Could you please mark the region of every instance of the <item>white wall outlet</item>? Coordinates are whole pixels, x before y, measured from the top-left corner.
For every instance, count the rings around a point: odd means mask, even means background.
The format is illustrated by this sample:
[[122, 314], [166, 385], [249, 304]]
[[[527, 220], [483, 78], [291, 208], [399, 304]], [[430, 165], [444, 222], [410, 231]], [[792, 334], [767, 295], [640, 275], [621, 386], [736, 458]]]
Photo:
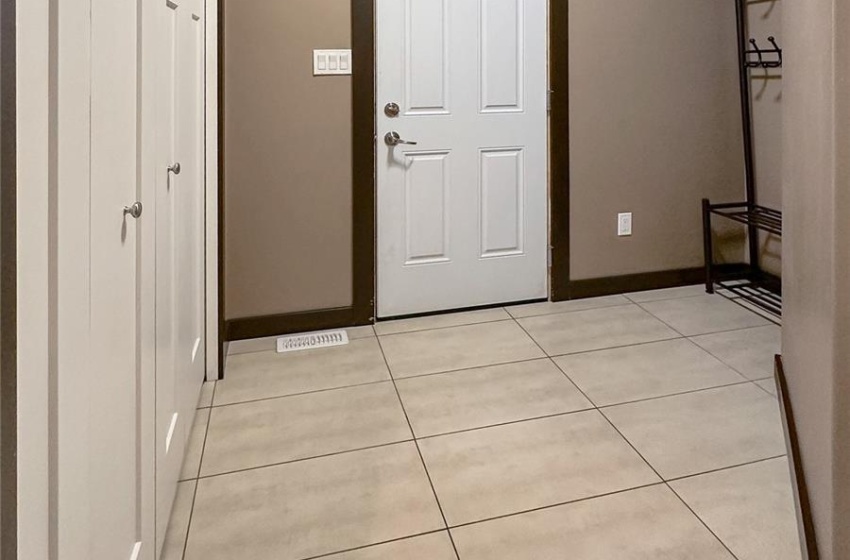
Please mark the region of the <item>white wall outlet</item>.
[[313, 50], [313, 71], [315, 76], [324, 75], [348, 75], [352, 74], [352, 51], [349, 49], [338, 49], [334, 50]]
[[618, 236], [632, 236], [632, 213], [628, 213], [622, 213], [618, 214]]

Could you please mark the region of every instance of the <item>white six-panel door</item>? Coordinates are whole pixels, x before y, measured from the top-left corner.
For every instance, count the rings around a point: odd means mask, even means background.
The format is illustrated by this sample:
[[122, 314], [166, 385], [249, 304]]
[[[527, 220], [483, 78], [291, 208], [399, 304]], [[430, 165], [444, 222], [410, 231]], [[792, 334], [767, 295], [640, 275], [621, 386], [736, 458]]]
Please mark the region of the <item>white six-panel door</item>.
[[[377, 0], [378, 241], [378, 315], [384, 317], [547, 297], [547, 0]], [[418, 143], [387, 146], [384, 135], [396, 131], [402, 140]], [[389, 103], [398, 104], [398, 116], [386, 110]]]
[[157, 114], [156, 183], [156, 438], [156, 519], [157, 551], [162, 546], [199, 394], [205, 373], [204, 318], [204, 164], [204, 6], [200, 0], [155, 0], [158, 4]]

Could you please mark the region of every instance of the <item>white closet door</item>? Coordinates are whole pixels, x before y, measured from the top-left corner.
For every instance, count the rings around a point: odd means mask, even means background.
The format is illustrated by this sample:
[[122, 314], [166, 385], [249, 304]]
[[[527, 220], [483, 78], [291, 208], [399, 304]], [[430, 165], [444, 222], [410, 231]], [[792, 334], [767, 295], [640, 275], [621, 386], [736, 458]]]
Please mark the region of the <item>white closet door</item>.
[[59, 55], [57, 86], [58, 248], [58, 319], [57, 422], [57, 514], [56, 525], [59, 559], [130, 560], [142, 553], [140, 475], [144, 459], [140, 453], [140, 406], [137, 315], [138, 304], [137, 247], [144, 214], [136, 218], [123, 210], [138, 200], [137, 5], [133, 1], [97, 0], [66, 0], [59, 11]]
[[205, 373], [204, 272], [204, 40], [203, 5], [200, 0], [155, 0], [158, 4], [157, 116], [156, 201], [156, 334], [157, 348], [156, 371], [157, 384], [156, 439], [157, 491], [157, 548], [162, 546], [199, 394]]
[[[547, 4], [546, 0], [377, 0], [378, 230], [378, 315], [383, 317], [547, 297]], [[412, 144], [386, 145], [385, 134], [393, 132]]]

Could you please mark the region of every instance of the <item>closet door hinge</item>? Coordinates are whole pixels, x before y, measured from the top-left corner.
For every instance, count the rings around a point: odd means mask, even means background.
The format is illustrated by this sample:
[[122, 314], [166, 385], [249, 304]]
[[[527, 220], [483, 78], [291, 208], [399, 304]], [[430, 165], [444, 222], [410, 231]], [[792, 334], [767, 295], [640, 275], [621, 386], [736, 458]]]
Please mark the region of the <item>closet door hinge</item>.
[[552, 98], [553, 90], [549, 89], [551, 90], [547, 90], [547, 94], [546, 103], [547, 113], [551, 113], [552, 105]]

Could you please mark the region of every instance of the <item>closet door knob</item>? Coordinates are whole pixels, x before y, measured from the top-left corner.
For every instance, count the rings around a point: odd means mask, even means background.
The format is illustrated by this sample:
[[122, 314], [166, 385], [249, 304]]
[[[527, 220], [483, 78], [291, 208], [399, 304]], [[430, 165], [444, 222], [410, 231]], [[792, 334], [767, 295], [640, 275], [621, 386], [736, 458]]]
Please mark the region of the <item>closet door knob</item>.
[[130, 206], [124, 207], [123, 212], [125, 216], [130, 215], [132, 218], [137, 219], [141, 216], [143, 211], [143, 207], [142, 203], [137, 201]]
[[181, 172], [181, 163], [177, 162], [167, 168], [168, 173], [172, 173], [175, 175], [179, 175]]

